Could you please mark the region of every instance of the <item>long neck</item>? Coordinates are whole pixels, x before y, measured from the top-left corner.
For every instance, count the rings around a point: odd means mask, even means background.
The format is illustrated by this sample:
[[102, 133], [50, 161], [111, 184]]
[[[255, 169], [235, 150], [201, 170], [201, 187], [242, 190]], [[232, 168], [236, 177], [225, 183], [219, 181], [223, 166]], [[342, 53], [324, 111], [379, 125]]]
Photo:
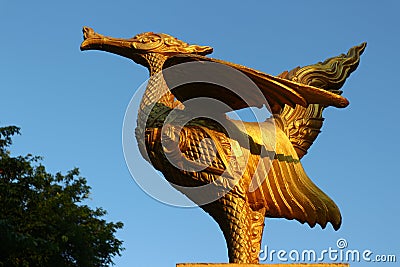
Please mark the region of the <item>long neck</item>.
[[162, 72], [162, 68], [165, 61], [167, 57], [160, 54], [150, 53], [145, 55], [145, 57], [149, 64], [150, 77], [144, 94], [141, 103], [141, 108], [149, 105], [153, 105], [156, 103], [160, 103], [172, 108], [174, 98], [172, 94], [169, 90], [164, 79]]
[[[151, 127], [154, 123], [159, 114], [157, 113], [163, 112], [163, 109], [167, 110], [173, 108], [174, 102], [174, 97], [168, 88], [166, 83], [162, 74], [162, 67], [167, 57], [160, 54], [156, 54], [150, 53], [145, 55], [145, 59], [149, 62], [150, 77], [140, 104], [140, 107], [138, 111], [138, 115], [136, 133], [137, 138], [138, 138], [139, 147], [144, 145], [144, 140], [139, 140], [144, 138], [144, 132], [146, 127]], [[162, 108], [153, 108], [156, 105]]]

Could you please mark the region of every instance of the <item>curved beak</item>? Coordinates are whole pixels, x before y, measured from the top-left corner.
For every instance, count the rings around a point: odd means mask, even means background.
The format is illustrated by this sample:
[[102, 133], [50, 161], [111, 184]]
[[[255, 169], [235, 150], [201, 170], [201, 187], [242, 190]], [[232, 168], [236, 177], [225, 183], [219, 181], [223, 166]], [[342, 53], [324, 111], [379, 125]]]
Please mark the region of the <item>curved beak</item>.
[[138, 52], [133, 45], [134, 40], [128, 39], [107, 37], [103, 35], [96, 33], [92, 28], [88, 27], [83, 27], [83, 36], [84, 40], [81, 45], [80, 48], [81, 51], [90, 50], [98, 50], [113, 53], [125, 57], [129, 58], [134, 60], [135, 56]]

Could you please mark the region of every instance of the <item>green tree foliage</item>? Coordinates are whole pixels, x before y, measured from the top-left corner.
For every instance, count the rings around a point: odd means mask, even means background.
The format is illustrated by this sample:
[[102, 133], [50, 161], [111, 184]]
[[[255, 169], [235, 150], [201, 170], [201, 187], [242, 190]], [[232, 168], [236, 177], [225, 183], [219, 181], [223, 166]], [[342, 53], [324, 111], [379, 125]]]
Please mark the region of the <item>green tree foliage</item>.
[[92, 209], [82, 203], [89, 196], [90, 188], [83, 177], [79, 177], [79, 169], [73, 169], [65, 175], [58, 173], [54, 175], [47, 173], [44, 166], [40, 164], [40, 157], [35, 157], [31, 155], [13, 157], [8, 149], [12, 143], [12, 136], [19, 133], [19, 128], [13, 126], [9, 127], [0, 127], [0, 266], [106, 266], [113, 263], [112, 257], [120, 254], [122, 250], [122, 242], [113, 235], [124, 225], [120, 222], [114, 223], [105, 221], [102, 217], [107, 212], [100, 208]]

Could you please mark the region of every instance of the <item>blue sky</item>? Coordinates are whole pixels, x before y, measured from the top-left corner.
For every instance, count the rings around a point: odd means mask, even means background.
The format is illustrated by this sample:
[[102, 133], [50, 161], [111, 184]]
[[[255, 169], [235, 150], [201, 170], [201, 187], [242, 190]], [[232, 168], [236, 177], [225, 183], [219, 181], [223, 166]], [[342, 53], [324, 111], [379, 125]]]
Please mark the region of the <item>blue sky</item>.
[[[321, 134], [303, 161], [307, 173], [340, 207], [343, 218], [342, 228], [336, 232], [329, 226], [324, 230], [281, 219], [267, 219], [263, 243], [271, 249], [313, 249], [319, 251], [336, 246], [337, 239], [346, 238], [349, 249], [369, 249], [376, 254], [396, 254], [399, 262], [400, 254], [398, 222], [400, 218], [398, 193], [400, 184], [398, 167], [399, 99], [398, 81], [399, 3], [395, 1], [201, 1], [194, 2], [182, 1], [84, 1], [30, 1], [23, 4], [16, 1], [0, 0], [0, 31], [1, 35], [0, 64], [0, 125], [20, 125], [23, 135], [15, 139], [14, 153], [44, 155], [44, 163], [50, 172], [65, 171], [77, 166], [92, 188], [90, 205], [104, 207], [109, 213], [106, 219], [124, 222], [125, 226], [118, 234], [126, 248], [121, 257], [115, 259], [116, 266], [173, 266], [178, 262], [227, 262], [227, 257], [224, 239], [215, 222], [199, 208], [184, 209], [168, 206], [154, 200], [141, 191], [131, 177], [125, 163], [121, 144], [122, 126], [125, 110], [135, 91], [148, 76], [147, 70], [126, 59], [100, 52], [80, 52], [79, 47], [82, 40], [81, 26], [90, 26], [100, 33], [116, 37], [129, 37], [145, 31], [164, 32], [188, 42], [215, 47], [211, 56], [241, 64], [275, 75], [285, 70], [314, 63], [345, 52], [351, 47], [367, 40], [368, 44], [358, 69], [346, 82], [343, 95], [349, 99], [351, 106], [342, 110], [331, 108], [325, 111], [325, 123]], [[351, 266], [394, 266], [396, 264], [352, 263]]]

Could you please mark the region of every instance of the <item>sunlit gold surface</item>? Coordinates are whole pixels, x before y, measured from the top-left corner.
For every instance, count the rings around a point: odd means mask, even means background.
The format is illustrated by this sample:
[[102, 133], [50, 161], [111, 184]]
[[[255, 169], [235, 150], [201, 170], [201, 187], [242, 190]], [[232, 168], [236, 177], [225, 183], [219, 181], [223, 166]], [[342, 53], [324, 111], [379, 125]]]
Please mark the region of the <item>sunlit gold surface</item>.
[[[258, 263], [258, 259], [265, 217], [295, 219], [302, 223], [307, 223], [313, 228], [317, 223], [324, 228], [330, 222], [336, 230], [340, 227], [341, 219], [340, 211], [334, 202], [314, 184], [303, 170], [300, 159], [307, 151], [319, 133], [323, 123], [322, 112], [326, 106], [344, 107], [348, 105], [348, 100], [341, 96], [339, 90], [351, 72], [356, 69], [365, 44], [351, 48], [348, 54], [332, 58], [324, 62], [283, 73], [277, 77], [270, 75], [239, 65], [204, 56], [212, 51], [212, 47], [191, 45], [165, 34], [145, 33], [137, 35], [130, 39], [119, 39], [108, 37], [95, 33], [92, 29], [85, 27], [84, 32], [85, 39], [81, 46], [82, 50], [98, 49], [127, 57], [148, 68], [151, 75], [138, 112], [138, 123], [136, 134], [141, 153], [155, 168], [163, 173], [166, 179], [176, 185], [193, 187], [207, 184], [216, 180], [224, 172], [233, 176], [240, 169], [243, 173], [238, 183], [226, 194], [217, 200], [201, 207], [215, 219], [224, 234], [228, 248], [229, 261], [233, 263]], [[225, 118], [232, 128], [243, 132], [251, 142], [251, 148], [244, 152], [249, 156], [247, 162], [240, 156], [232, 158], [232, 153], [241, 143], [228, 136], [223, 128], [206, 119], [198, 119], [188, 123], [178, 131], [173, 123], [167, 124], [165, 120], [170, 111], [186, 100], [192, 98], [196, 90], [205, 90], [216, 96], [221, 93], [215, 87], [190, 88], [172, 93], [162, 75], [156, 75], [169, 66], [192, 61], [213, 62], [229, 66], [243, 73], [257, 85], [270, 104], [274, 116], [261, 124], [238, 122]], [[171, 157], [182, 164], [204, 164], [209, 167], [201, 171], [193, 172], [173, 167], [165, 156]], [[231, 96], [226, 96], [234, 110], [248, 107], [241, 100]], [[274, 151], [272, 158], [262, 154], [257, 148], [261, 146]], [[252, 177], [263, 182], [254, 190], [249, 190]], [[256, 99], [252, 99], [250, 106], [260, 107]], [[185, 109], [182, 105], [180, 114], [185, 115]], [[165, 144], [161, 144], [161, 135], [166, 139]], [[178, 143], [179, 150], [174, 149], [173, 143]]]
[[311, 264], [303, 263], [295, 263], [287, 264], [283, 263], [279, 264], [219, 264], [197, 263], [180, 263], [182, 264], [177, 264], [176, 267], [347, 267], [351, 266], [347, 263], [315, 263]]

